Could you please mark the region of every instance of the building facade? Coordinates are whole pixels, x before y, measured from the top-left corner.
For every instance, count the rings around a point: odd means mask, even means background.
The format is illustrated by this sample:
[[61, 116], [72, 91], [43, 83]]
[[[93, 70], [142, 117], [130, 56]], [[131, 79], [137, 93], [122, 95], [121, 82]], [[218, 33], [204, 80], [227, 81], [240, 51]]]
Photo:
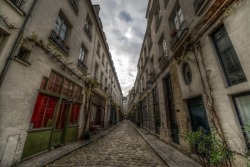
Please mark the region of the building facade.
[[[249, 133], [244, 130], [245, 126], [249, 125], [249, 121], [248, 112], [250, 111], [249, 100], [250, 82], [248, 81], [250, 76], [249, 65], [250, 60], [248, 56], [249, 50], [249, 30], [248, 30], [250, 23], [248, 18], [250, 1], [236, 1], [228, 0], [224, 1], [210, 0], [199, 1], [199, 0], [188, 1], [182, 0], [149, 0], [146, 16], [147, 20], [147, 29], [144, 38], [138, 63], [138, 74], [133, 88], [130, 92], [128, 106], [131, 118], [135, 122], [157, 136], [164, 141], [186, 152], [190, 152], [190, 147], [185, 139], [188, 131], [196, 131], [200, 128], [204, 129], [206, 133], [211, 133], [213, 129], [218, 129], [226, 134], [226, 141], [231, 149], [235, 151], [243, 154], [247, 151], [247, 147], [249, 139]], [[236, 166], [244, 166], [244, 161], [238, 156], [235, 161]]]
[[79, 140], [84, 132], [89, 129], [106, 127], [120, 120], [120, 116], [122, 105], [122, 92], [103, 29], [99, 15], [100, 5], [92, 5], [90, 0], [83, 1], [77, 0], [51, 1], [47, 0], [41, 1], [36, 0], [28, 1], [2, 0], [0, 9], [0, 70], [1, 74], [0, 101], [0, 146], [1, 166], [10, 166], [39, 153], [53, 149], [71, 142]]

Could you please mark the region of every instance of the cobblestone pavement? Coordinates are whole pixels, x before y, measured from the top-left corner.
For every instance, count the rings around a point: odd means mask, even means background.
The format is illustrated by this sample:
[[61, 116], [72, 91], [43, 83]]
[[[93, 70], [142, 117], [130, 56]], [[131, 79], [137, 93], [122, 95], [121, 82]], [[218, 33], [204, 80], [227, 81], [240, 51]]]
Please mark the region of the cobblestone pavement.
[[92, 143], [77, 150], [51, 163], [46, 167], [67, 167], [90, 166], [97, 166], [102, 167], [107, 166], [124, 167], [131, 166], [129, 167], [144, 166], [142, 167], [150, 166], [161, 167], [166, 166], [165, 164], [152, 149], [144, 140], [135, 130], [131, 124], [127, 121], [123, 121], [112, 131], [108, 134], [102, 138], [97, 140]]

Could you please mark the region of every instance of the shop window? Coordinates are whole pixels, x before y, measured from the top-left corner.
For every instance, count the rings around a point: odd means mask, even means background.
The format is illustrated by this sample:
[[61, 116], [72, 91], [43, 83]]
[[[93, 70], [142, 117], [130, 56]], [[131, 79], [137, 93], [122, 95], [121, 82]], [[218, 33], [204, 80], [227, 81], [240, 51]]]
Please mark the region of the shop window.
[[73, 82], [70, 81], [66, 79], [64, 79], [63, 86], [62, 95], [66, 96], [67, 97], [71, 97], [73, 92], [73, 84], [74, 86]]
[[39, 93], [41, 94], [38, 94], [31, 121], [30, 125], [30, 129], [35, 128], [44, 128], [51, 127], [53, 126], [53, 122], [52, 122], [55, 109], [58, 99], [54, 97], [46, 95]]
[[80, 86], [76, 85], [74, 85], [74, 88], [72, 97], [79, 101], [83, 100], [81, 98], [81, 92], [82, 90]]
[[246, 81], [246, 78], [243, 70], [237, 55], [230, 39], [228, 35], [224, 26], [221, 26], [217, 31], [213, 33], [212, 37], [216, 48], [219, 59], [224, 72], [229, 86], [241, 83]]
[[46, 89], [47, 84], [48, 80], [48, 78], [44, 77], [43, 77], [40, 87], [40, 89]]
[[77, 125], [78, 123], [78, 121], [80, 109], [81, 104], [73, 104], [72, 107], [70, 116], [69, 125]]
[[59, 75], [54, 72], [52, 72], [50, 77], [49, 82], [48, 90], [55, 93], [60, 94], [61, 92], [63, 80], [63, 77]]

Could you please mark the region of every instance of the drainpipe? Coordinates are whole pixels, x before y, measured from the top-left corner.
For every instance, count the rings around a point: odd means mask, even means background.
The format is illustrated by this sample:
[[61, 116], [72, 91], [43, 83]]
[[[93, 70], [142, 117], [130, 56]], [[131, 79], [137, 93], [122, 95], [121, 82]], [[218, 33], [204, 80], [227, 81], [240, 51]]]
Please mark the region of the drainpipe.
[[0, 89], [2, 85], [5, 77], [11, 64], [14, 59], [14, 54], [18, 46], [19, 45], [23, 35], [27, 27], [32, 16], [32, 12], [33, 13], [38, 1], [39, 0], [35, 0], [33, 3], [31, 8], [20, 31], [14, 44], [10, 54], [8, 58], [0, 75]]

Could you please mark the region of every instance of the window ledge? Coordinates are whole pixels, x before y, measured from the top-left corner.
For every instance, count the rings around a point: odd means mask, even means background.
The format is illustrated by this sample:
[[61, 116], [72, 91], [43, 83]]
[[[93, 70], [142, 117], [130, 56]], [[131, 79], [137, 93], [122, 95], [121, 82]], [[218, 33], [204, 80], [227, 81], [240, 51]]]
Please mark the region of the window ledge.
[[17, 12], [18, 13], [23, 16], [25, 16], [25, 12], [21, 9], [14, 5], [10, 0], [6, 0]]
[[20, 63], [26, 66], [30, 66], [31, 64], [31, 63], [25, 60], [21, 59], [17, 57], [15, 57], [15, 60]]
[[27, 130], [27, 132], [33, 132], [44, 131], [53, 130], [53, 128], [51, 127], [47, 128], [36, 128]]

